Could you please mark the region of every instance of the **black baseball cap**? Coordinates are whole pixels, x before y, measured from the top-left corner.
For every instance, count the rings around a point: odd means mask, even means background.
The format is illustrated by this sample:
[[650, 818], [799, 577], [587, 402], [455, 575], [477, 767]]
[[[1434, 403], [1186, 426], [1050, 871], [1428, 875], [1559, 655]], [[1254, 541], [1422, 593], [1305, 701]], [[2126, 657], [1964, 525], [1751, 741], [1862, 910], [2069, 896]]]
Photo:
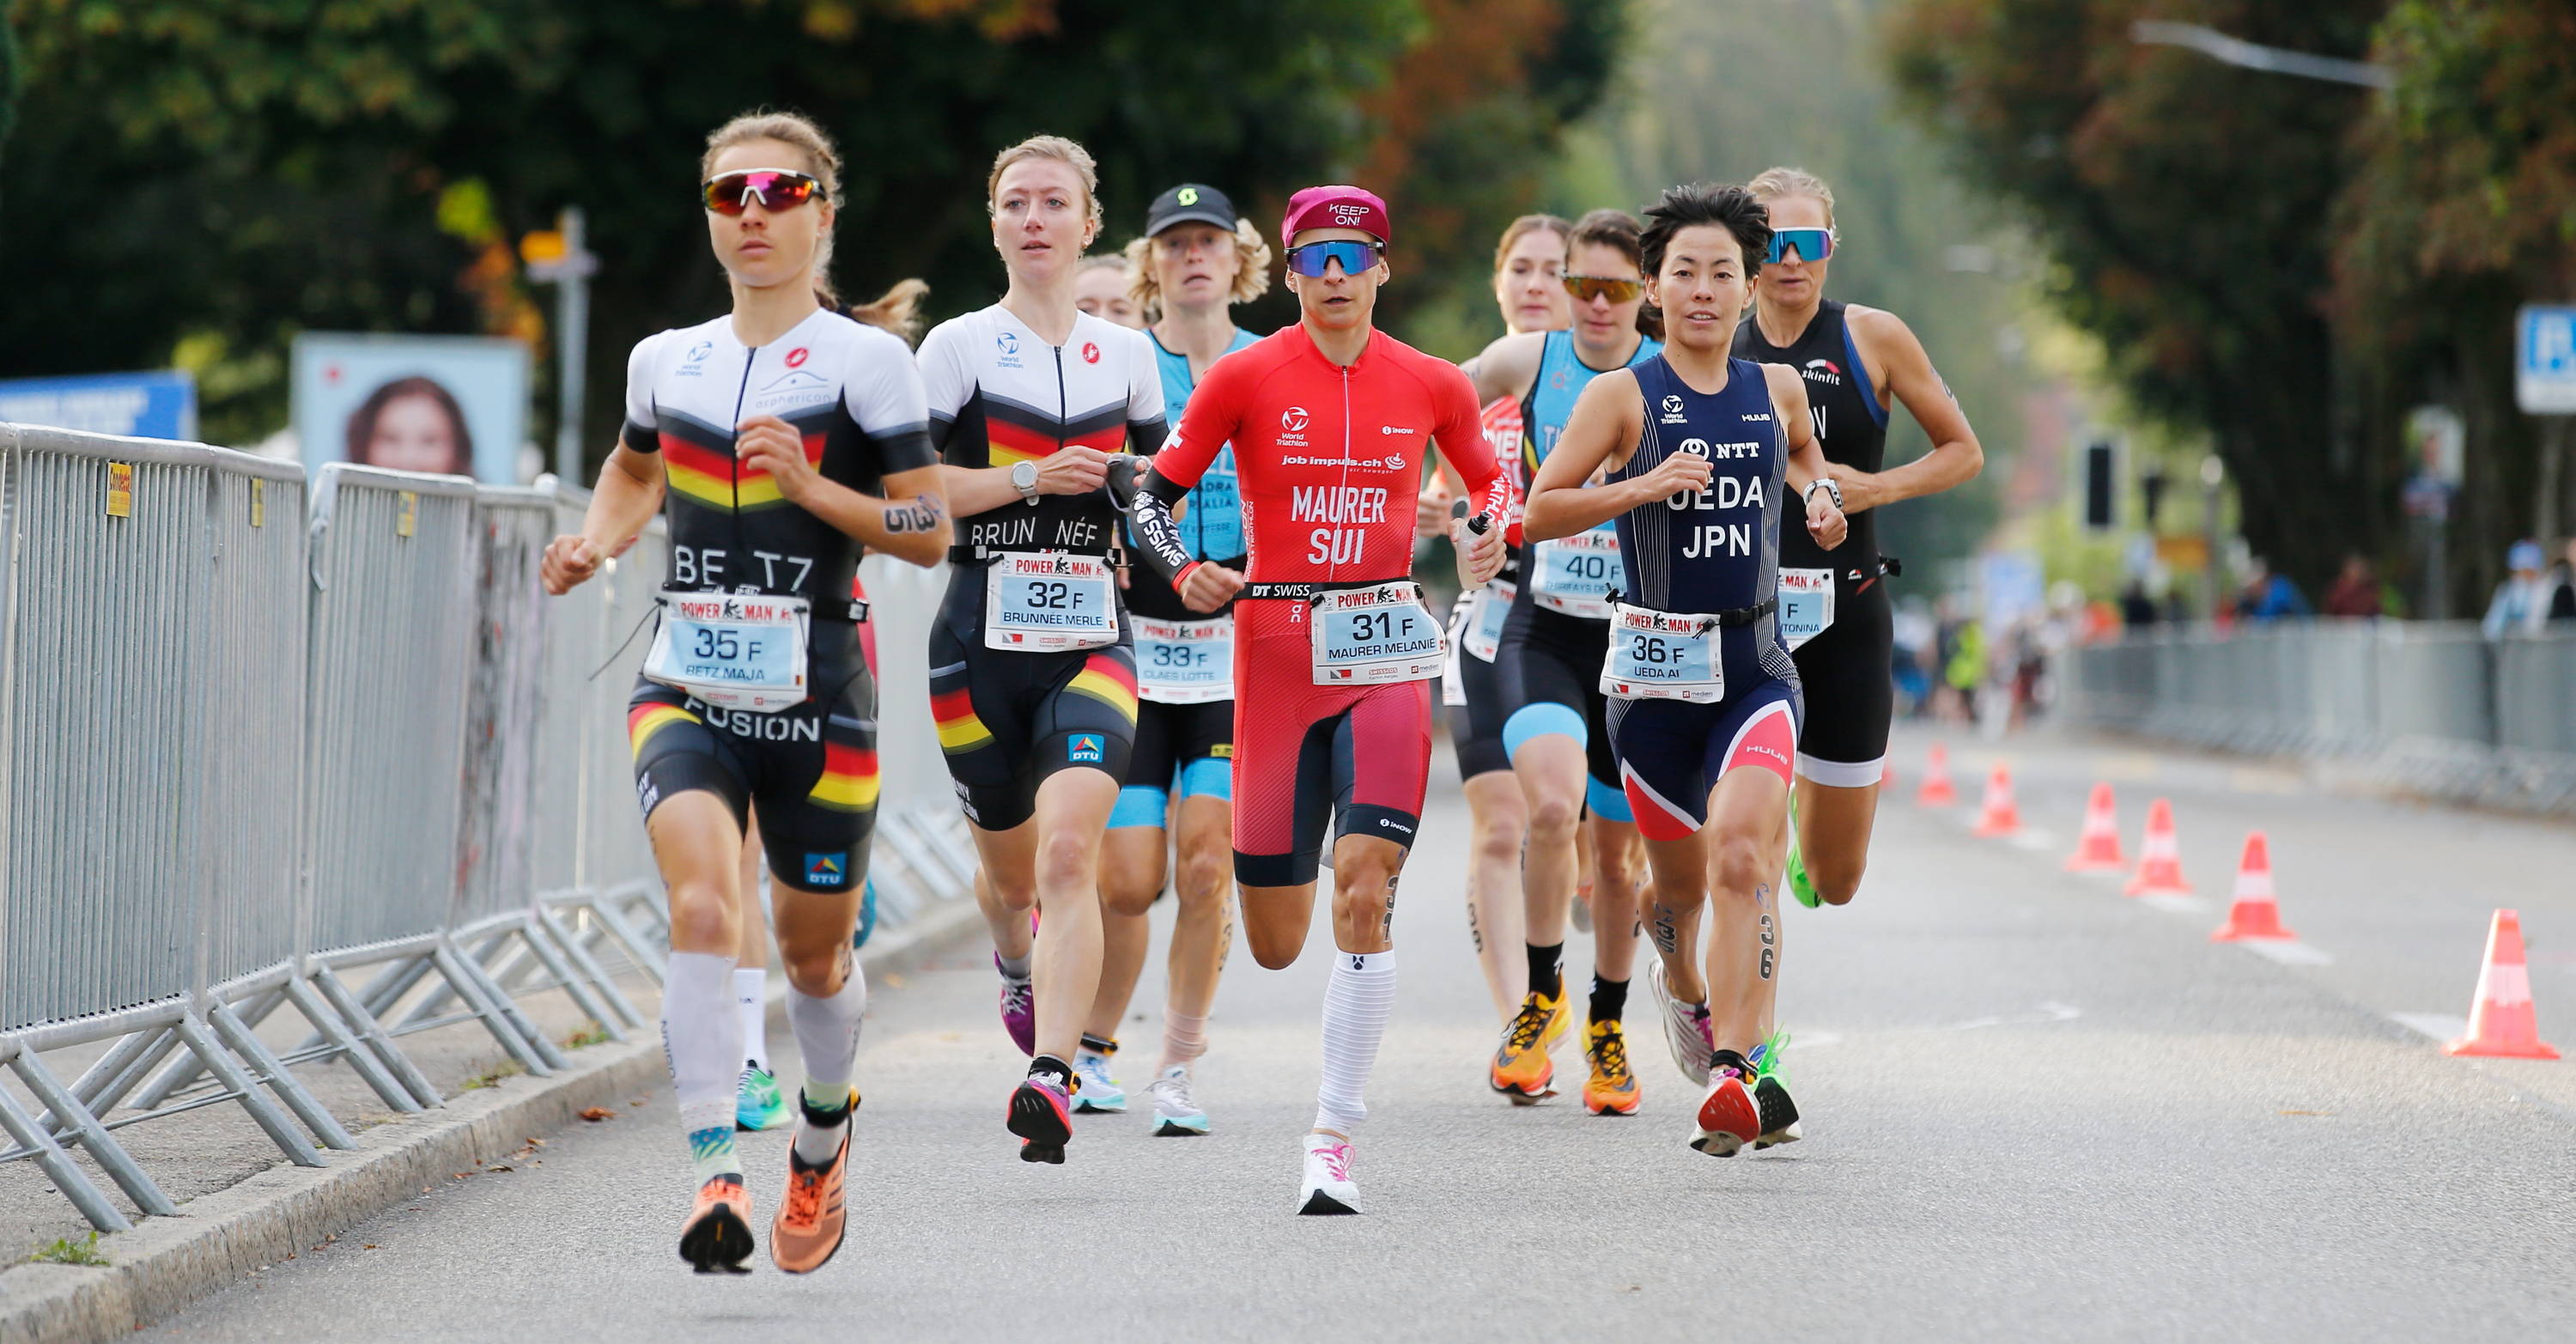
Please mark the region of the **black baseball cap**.
[[1145, 233], [1150, 238], [1179, 223], [1200, 222], [1230, 231], [1237, 227], [1238, 215], [1229, 198], [1216, 188], [1200, 184], [1186, 183], [1167, 190], [1155, 199], [1149, 209]]

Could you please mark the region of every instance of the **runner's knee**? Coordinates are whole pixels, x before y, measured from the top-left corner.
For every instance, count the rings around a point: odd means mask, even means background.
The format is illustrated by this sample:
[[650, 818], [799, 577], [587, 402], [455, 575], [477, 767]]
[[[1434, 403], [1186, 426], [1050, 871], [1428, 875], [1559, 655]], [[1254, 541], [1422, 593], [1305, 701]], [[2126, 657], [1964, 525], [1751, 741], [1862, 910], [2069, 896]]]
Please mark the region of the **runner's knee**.
[[732, 946], [738, 932], [734, 898], [724, 883], [711, 879], [683, 879], [667, 887], [672, 946], [706, 949]]
[[1046, 835], [1040, 840], [1035, 865], [1037, 890], [1067, 891], [1091, 885], [1095, 877], [1099, 848], [1099, 834], [1065, 831]]
[[1476, 820], [1473, 842], [1478, 859], [1489, 861], [1511, 862], [1517, 860], [1524, 844], [1526, 827], [1523, 813], [1516, 809], [1509, 810], [1497, 808], [1480, 815]]
[[1575, 829], [1581, 817], [1580, 799], [1570, 795], [1553, 793], [1533, 803], [1528, 809], [1530, 837], [1544, 843], [1568, 845], [1573, 843]]
[[1771, 885], [1778, 877], [1778, 861], [1765, 852], [1767, 847], [1749, 835], [1722, 834], [1712, 838], [1710, 855], [1713, 883], [1721, 898], [1753, 899], [1756, 888]]
[[1175, 887], [1177, 901], [1184, 910], [1216, 905], [1222, 901], [1231, 868], [1231, 853], [1221, 836], [1213, 842], [1189, 846], [1180, 852]]

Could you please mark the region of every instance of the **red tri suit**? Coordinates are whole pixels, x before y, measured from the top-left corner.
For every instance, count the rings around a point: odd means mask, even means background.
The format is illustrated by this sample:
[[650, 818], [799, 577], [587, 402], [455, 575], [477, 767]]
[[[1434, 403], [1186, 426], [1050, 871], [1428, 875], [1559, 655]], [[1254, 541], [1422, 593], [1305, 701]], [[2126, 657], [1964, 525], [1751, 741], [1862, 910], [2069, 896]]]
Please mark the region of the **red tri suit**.
[[1410, 846], [1425, 791], [1433, 716], [1429, 680], [1359, 685], [1314, 685], [1306, 597], [1262, 594], [1265, 586], [1357, 587], [1409, 576], [1422, 465], [1435, 446], [1463, 476], [1480, 513], [1505, 518], [1513, 491], [1484, 437], [1471, 383], [1457, 367], [1374, 331], [1360, 358], [1346, 369], [1322, 355], [1300, 323], [1226, 356], [1208, 370], [1136, 502], [1136, 534], [1153, 560], [1178, 583], [1193, 565], [1172, 524], [1171, 507], [1231, 441], [1239, 475], [1250, 587], [1236, 604], [1234, 842], [1237, 881], [1249, 886], [1298, 886], [1315, 881], [1330, 808], [1342, 834], [1366, 834]]

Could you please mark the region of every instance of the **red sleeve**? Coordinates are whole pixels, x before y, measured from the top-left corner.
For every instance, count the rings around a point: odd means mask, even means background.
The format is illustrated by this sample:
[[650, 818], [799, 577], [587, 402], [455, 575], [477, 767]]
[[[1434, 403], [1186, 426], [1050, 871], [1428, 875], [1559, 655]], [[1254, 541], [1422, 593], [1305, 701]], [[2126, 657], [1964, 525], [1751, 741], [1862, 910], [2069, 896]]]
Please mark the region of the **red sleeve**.
[[1195, 487], [1218, 453], [1235, 437], [1242, 413], [1242, 403], [1254, 381], [1246, 376], [1253, 361], [1231, 356], [1215, 363], [1190, 395], [1182, 419], [1153, 460], [1153, 469], [1167, 480], [1184, 487]]
[[1435, 440], [1439, 450], [1463, 478], [1473, 510], [1499, 522], [1509, 520], [1513, 493], [1508, 474], [1501, 470], [1484, 433], [1481, 414], [1470, 379], [1460, 369], [1443, 361], [1427, 360], [1429, 388], [1435, 400]]

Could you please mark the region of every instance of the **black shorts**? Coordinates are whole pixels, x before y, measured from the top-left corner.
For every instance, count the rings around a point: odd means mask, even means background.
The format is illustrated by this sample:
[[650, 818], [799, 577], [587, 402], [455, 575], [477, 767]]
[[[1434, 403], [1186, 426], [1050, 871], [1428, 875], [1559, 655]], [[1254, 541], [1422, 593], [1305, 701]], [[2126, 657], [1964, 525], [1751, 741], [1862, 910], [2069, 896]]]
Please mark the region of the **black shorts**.
[[1620, 785], [1620, 770], [1607, 721], [1607, 699], [1598, 687], [1608, 651], [1609, 624], [1540, 607], [1525, 590], [1517, 601], [1504, 628], [1496, 658], [1503, 703], [1511, 707], [1504, 729], [1504, 745], [1511, 756], [1527, 740], [1553, 732], [1572, 736], [1585, 747], [1588, 777], [1585, 802], [1592, 812], [1610, 820], [1626, 822], [1632, 817]]
[[1456, 675], [1465, 703], [1446, 705], [1446, 719], [1461, 780], [1470, 780], [1484, 774], [1510, 770], [1510, 760], [1503, 741], [1504, 725], [1508, 717], [1502, 696], [1500, 671], [1497, 665], [1462, 649], [1455, 660]]
[[1827, 787], [1857, 788], [1877, 784], [1883, 773], [1894, 706], [1892, 605], [1883, 576], [1837, 598], [1834, 623], [1792, 653], [1803, 689], [1804, 707], [1798, 744], [1797, 773]]
[[[640, 678], [630, 699], [629, 731], [639, 805], [647, 819], [664, 799], [689, 791], [708, 791], [722, 797], [740, 826], [754, 804], [761, 838], [775, 880], [794, 889], [838, 893], [863, 884], [880, 782], [875, 732], [873, 683], [845, 624], [816, 621], [812, 683], [820, 694], [795, 708], [771, 714], [710, 707], [682, 690]], [[819, 645], [836, 629], [850, 646], [826, 656]]]
[[1162, 828], [1172, 798], [1203, 796], [1229, 801], [1233, 744], [1234, 706], [1231, 700], [1184, 704], [1139, 700], [1135, 742], [1119, 801], [1108, 823], [1109, 829]]
[[931, 703], [947, 764], [967, 818], [983, 830], [1014, 829], [1033, 815], [1036, 789], [1050, 775], [1068, 768], [1093, 768], [1123, 782], [1129, 769], [1137, 722], [1137, 685], [1131, 636], [1122, 617], [1119, 643], [1096, 649], [1048, 652], [990, 649], [983, 642], [983, 573], [975, 567], [958, 568], [929, 641]]

